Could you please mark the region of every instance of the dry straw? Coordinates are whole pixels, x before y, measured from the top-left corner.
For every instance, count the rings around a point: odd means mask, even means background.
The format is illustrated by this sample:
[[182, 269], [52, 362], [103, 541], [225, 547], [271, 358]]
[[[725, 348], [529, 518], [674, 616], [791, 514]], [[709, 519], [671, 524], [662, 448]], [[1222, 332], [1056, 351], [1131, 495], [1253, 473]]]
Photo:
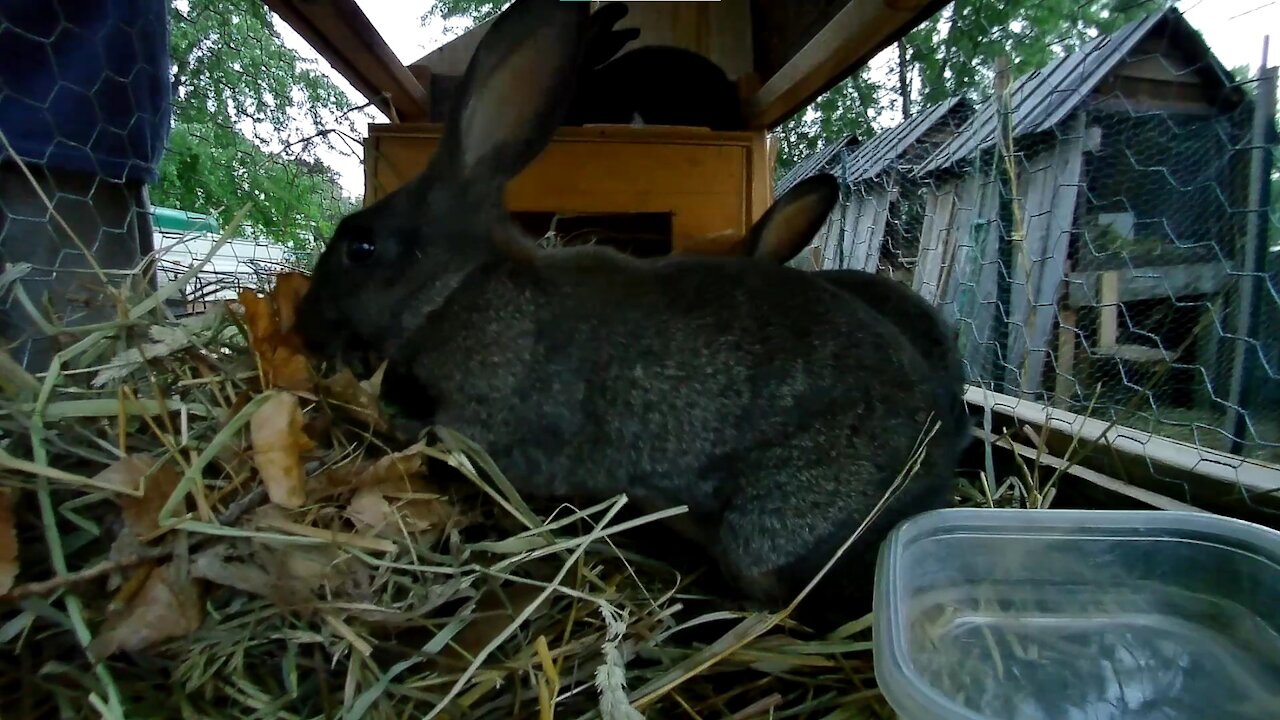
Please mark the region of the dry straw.
[[[697, 563], [682, 568], [638, 550], [634, 536], [682, 508], [644, 517], [627, 512], [625, 496], [585, 508], [530, 508], [479, 447], [441, 427], [413, 443], [394, 443], [376, 399], [379, 378], [316, 377], [291, 336], [292, 308], [307, 279], [285, 273], [266, 296], [250, 292], [196, 317], [174, 319], [163, 302], [183, 281], [134, 298], [121, 291], [118, 321], [60, 332], [66, 343], [47, 374], [33, 376], [0, 355], [0, 665], [0, 692], [6, 717], [211, 718], [689, 718], [888, 717], [886, 705], [873, 686], [868, 618], [857, 618], [826, 638], [800, 634], [787, 621], [788, 608], [776, 614], [734, 612], [717, 602]], [[986, 504], [995, 502], [988, 488], [966, 491]]]

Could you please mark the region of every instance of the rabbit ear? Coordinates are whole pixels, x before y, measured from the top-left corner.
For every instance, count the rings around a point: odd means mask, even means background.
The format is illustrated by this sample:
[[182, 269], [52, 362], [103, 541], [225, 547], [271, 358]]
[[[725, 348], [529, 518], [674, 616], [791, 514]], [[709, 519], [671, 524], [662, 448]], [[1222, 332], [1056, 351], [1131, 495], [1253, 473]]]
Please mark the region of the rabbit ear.
[[821, 173], [809, 177], [799, 182], [771, 205], [749, 231], [744, 244], [747, 254], [780, 265], [792, 260], [815, 236], [839, 199], [839, 184], [832, 174]]
[[611, 31], [598, 37], [593, 40], [584, 61], [584, 65], [588, 68], [596, 68], [613, 59], [626, 45], [640, 36], [641, 32], [637, 27], [628, 29]]
[[591, 15], [586, 52], [583, 63], [586, 68], [594, 68], [603, 64], [618, 54], [625, 45], [639, 37], [641, 33], [637, 27], [623, 30], [614, 30], [613, 27], [629, 14], [629, 7], [620, 1], [603, 5]]
[[467, 67], [441, 143], [441, 163], [445, 174], [472, 187], [490, 185], [498, 188], [525, 168], [545, 147], [561, 123], [573, 95], [578, 63], [582, 54], [590, 5], [586, 2], [569, 2], [562, 0], [516, 0], [495, 19], [479, 43]]

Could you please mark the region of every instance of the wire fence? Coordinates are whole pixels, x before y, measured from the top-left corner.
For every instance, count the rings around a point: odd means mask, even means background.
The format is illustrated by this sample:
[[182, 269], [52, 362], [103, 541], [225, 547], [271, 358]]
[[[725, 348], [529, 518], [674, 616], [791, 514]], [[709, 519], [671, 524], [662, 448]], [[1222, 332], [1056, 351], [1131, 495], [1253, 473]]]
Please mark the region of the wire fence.
[[[970, 383], [981, 388], [1189, 444], [1192, 458], [1214, 463], [1210, 450], [1280, 465], [1280, 184], [1276, 159], [1275, 68], [1244, 78], [1222, 66], [1184, 16], [1159, 9], [1016, 78], [997, 65], [990, 92], [974, 101], [961, 96], [921, 109], [898, 125], [840, 150], [821, 164], [783, 178], [780, 191], [810, 171], [826, 170], [843, 179], [843, 200], [815, 241], [814, 256], [821, 268], [856, 268], [891, 275], [929, 299], [954, 322]], [[1169, 494], [1186, 500], [1188, 490], [1170, 482]]]
[[[778, 193], [805, 173], [828, 169], [844, 180], [844, 201], [815, 242], [821, 267], [859, 267], [892, 275], [933, 301], [955, 322], [970, 381], [985, 388], [1219, 451], [1280, 463], [1280, 238], [1274, 107], [1273, 83], [1235, 76], [1215, 58], [1186, 19], [1156, 11], [1094, 41], [1063, 40], [1056, 58], [1015, 79], [992, 69], [993, 80], [1008, 91], [953, 97], [913, 111], [903, 123], [829, 151], [779, 184]], [[63, 341], [52, 327], [105, 320], [117, 312], [92, 291], [93, 284], [142, 276], [158, 286], [174, 282], [228, 230], [232, 237], [215, 259], [171, 301], [170, 312], [196, 313], [246, 287], [260, 287], [283, 268], [305, 269], [338, 218], [360, 204], [358, 188], [343, 188], [336, 167], [363, 164], [357, 120], [375, 117], [335, 84], [328, 69], [308, 62], [291, 49], [289, 31], [257, 0], [155, 2], [150, 13], [121, 19], [102, 7], [31, 19], [0, 17], [0, 45], [25, 58], [52, 57], [52, 63], [10, 64], [0, 88], [0, 127], [9, 146], [0, 165], [0, 330], [19, 362], [41, 369]], [[97, 43], [98, 55], [71, 52], [70, 42]]]
[[[316, 246], [344, 213], [359, 206], [360, 188], [342, 187], [338, 167], [357, 177], [363, 151], [355, 121], [376, 117], [334, 82], [332, 72], [297, 53], [300, 43], [260, 0], [147, 0], [133, 3], [50, 3], [42, 8], [0, 9], [0, 45], [8, 58], [0, 64], [0, 127], [5, 143], [0, 161], [0, 332], [15, 360], [38, 373], [75, 338], [56, 329], [113, 320], [120, 313], [102, 287], [142, 281], [158, 288], [175, 282], [197, 262], [209, 259], [202, 272], [179, 289], [166, 305], [175, 314], [197, 313], [245, 288], [263, 288], [277, 271], [307, 268]], [[210, 257], [214, 243], [226, 233], [228, 241]]]

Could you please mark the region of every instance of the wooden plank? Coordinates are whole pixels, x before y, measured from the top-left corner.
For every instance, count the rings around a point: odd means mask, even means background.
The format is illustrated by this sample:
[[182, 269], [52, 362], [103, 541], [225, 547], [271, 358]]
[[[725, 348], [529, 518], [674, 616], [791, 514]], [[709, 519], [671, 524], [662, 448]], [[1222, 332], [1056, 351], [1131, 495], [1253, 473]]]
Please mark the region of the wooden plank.
[[835, 250], [833, 261], [834, 267], [842, 269], [848, 268], [851, 261], [852, 253], [858, 230], [861, 226], [861, 218], [868, 200], [861, 193], [855, 190], [850, 193], [850, 198], [843, 215], [843, 221], [839, 243]]
[[999, 211], [1002, 191], [998, 183], [985, 179], [980, 181], [979, 206], [968, 237], [974, 259], [979, 265], [975, 273], [971, 273], [975, 286], [972, 306], [967, 308], [956, 306], [956, 315], [965, 312], [969, 321], [960, 325], [968, 331], [968, 337], [964, 337], [964, 362], [971, 380], [992, 378], [991, 366], [994, 362], [995, 331], [997, 318], [1002, 314], [999, 307], [999, 283], [1003, 270], [1000, 263], [1001, 246], [1003, 239], [1000, 234]]
[[932, 304], [936, 296], [942, 268], [943, 255], [950, 241], [950, 237], [954, 230], [954, 220], [956, 199], [960, 183], [956, 181], [943, 186], [934, 203], [935, 216], [926, 219], [930, 231], [929, 235], [922, 235], [917, 267], [913, 279], [913, 289]]
[[940, 225], [937, 221], [937, 215], [943, 196], [948, 186], [940, 186], [931, 184], [925, 195], [925, 204], [916, 256], [912, 273], [911, 287], [918, 292], [922, 281], [922, 275], [921, 268], [926, 259], [927, 251], [938, 242], [936, 236]]
[[1075, 374], [1076, 339], [1078, 324], [1077, 311], [1064, 306], [1059, 311], [1057, 351], [1054, 357], [1055, 373], [1054, 403], [1057, 407], [1065, 409], [1078, 389], [1078, 384]]
[[1113, 271], [1098, 271], [1074, 272], [1070, 274], [1069, 304], [1074, 307], [1100, 305], [1100, 280], [1105, 272], [1113, 273], [1117, 278], [1118, 289], [1117, 302], [1152, 299], [1174, 300], [1188, 296], [1217, 294], [1227, 286], [1228, 272], [1224, 263], [1205, 263], [1118, 269]]
[[1242, 448], [1250, 428], [1246, 415], [1251, 409], [1260, 407], [1254, 395], [1258, 384], [1252, 376], [1257, 372], [1256, 350], [1264, 315], [1268, 268], [1269, 231], [1272, 224], [1271, 205], [1275, 196], [1271, 192], [1271, 177], [1273, 168], [1277, 103], [1277, 82], [1280, 72], [1275, 66], [1259, 70], [1257, 95], [1251, 139], [1252, 150], [1248, 179], [1249, 220], [1244, 237], [1238, 240], [1236, 259], [1239, 264], [1240, 275], [1236, 279], [1235, 335], [1228, 395], [1228, 409], [1222, 427], [1233, 440], [1232, 448]]
[[1131, 483], [1149, 486], [1152, 482], [1175, 483], [1185, 487], [1191, 495], [1202, 497], [1200, 504], [1253, 505], [1280, 508], [1280, 466], [1253, 460], [1096, 419], [971, 385], [966, 388], [966, 401], [976, 408], [990, 407], [993, 413], [1030, 426], [1033, 433], [1047, 432], [1050, 451], [1060, 456], [1066, 455], [1068, 446], [1074, 443], [1081, 450], [1093, 444], [1093, 451], [1075, 460], [1082, 465], [1115, 476], [1126, 476]]
[[1054, 336], [1056, 313], [1066, 280], [1066, 268], [1081, 176], [1085, 122], [1084, 113], [1077, 113], [1065, 128], [1065, 136], [1056, 143], [1039, 175], [1032, 180], [1040, 184], [1035, 193], [1029, 191], [1023, 217], [1026, 259], [1030, 262], [1026, 294], [1020, 297], [1016, 292], [1011, 294], [1011, 324], [1018, 324], [1025, 332], [1010, 332], [1007, 359], [1011, 369], [1019, 368], [1019, 376], [1008, 378], [1009, 386], [1019, 388], [1023, 394], [1039, 393], [1043, 386], [1043, 372], [1050, 339]]
[[399, 60], [354, 0], [327, 0], [323, 2], [304, 0], [264, 0], [266, 5], [297, 32], [357, 90], [393, 121], [414, 122], [429, 120], [429, 93]]
[[878, 184], [873, 194], [873, 206], [875, 210], [871, 225], [868, 230], [865, 248], [865, 258], [864, 271], [876, 273], [880, 265], [881, 252], [890, 208], [896, 194], [896, 189], [891, 186], [894, 182], [891, 178], [887, 184], [882, 185]]
[[[763, 87], [747, 104], [748, 127], [773, 129], [866, 63], [881, 50], [895, 42], [947, 4], [947, 0], [857, 0], [848, 3], [774, 74], [760, 73], [767, 78]], [[753, 32], [763, 32], [758, 9], [753, 19]], [[788, 0], [789, 12], [793, 1]]]
[[[754, 75], [755, 68], [751, 28], [751, 8], [748, 0], [721, 0], [717, 2], [621, 2], [629, 7], [627, 17], [614, 27], [621, 29], [640, 29], [640, 36], [626, 46], [627, 50], [650, 45], [670, 45], [694, 51], [715, 62], [734, 80]], [[461, 76], [479, 41], [487, 32], [494, 18], [490, 18], [409, 64], [429, 68], [434, 74]]]
[[1115, 344], [1110, 346], [1097, 348], [1092, 351], [1094, 355], [1114, 358], [1133, 362], [1156, 363], [1173, 362], [1174, 355], [1159, 348], [1130, 344]]
[[1173, 53], [1163, 52], [1157, 55], [1145, 55], [1123, 64], [1113, 71], [1114, 75], [1151, 80], [1155, 80], [1194, 85], [1199, 85], [1202, 81], [1195, 73], [1195, 67]]
[[1098, 328], [1095, 349], [1103, 352], [1118, 345], [1118, 315], [1120, 306], [1119, 295], [1119, 281], [1118, 274], [1114, 272], [1103, 272], [1100, 278], [1100, 294]]
[[962, 259], [966, 254], [966, 248], [971, 247], [975, 219], [980, 201], [982, 179], [977, 174], [966, 177], [960, 185], [953, 208], [949, 231], [939, 257], [939, 269], [932, 302], [946, 313], [951, 315], [957, 287], [953, 279], [958, 257]]
[[871, 272], [875, 272], [879, 264], [880, 248], [887, 220], [890, 193], [888, 188], [879, 183], [855, 186], [853, 192], [860, 200], [860, 214], [846, 261], [843, 267]]
[[[673, 252], [717, 255], [730, 249], [725, 244], [739, 240], [768, 203], [768, 198], [754, 195], [752, 188], [761, 187], [752, 177], [753, 156], [765, 147], [756, 133], [712, 133], [708, 131], [671, 128], [599, 127], [590, 128], [565, 127], [558, 130], [550, 145], [507, 187], [506, 203], [512, 212], [555, 212], [569, 214], [611, 214], [666, 213], [672, 216]], [[366, 189], [366, 197], [375, 200], [420, 173], [437, 147], [441, 129], [439, 125], [399, 125], [371, 126], [370, 143], [374, 176]]]
[[1207, 117], [1215, 117], [1221, 114], [1220, 110], [1203, 102], [1197, 101], [1192, 102], [1155, 99], [1143, 99], [1123, 97], [1117, 89], [1101, 86], [1091, 95], [1090, 106], [1091, 110], [1118, 113], [1129, 115], [1139, 115], [1160, 113], [1197, 115]]
[[1005, 436], [997, 437], [983, 429], [975, 426], [972, 433], [980, 440], [1016, 453], [1033, 465], [1047, 466], [1055, 471], [1065, 467], [1062, 474], [1089, 482], [1105, 490], [1115, 493], [1157, 509], [1175, 511], [1204, 513], [1209, 512], [1195, 506], [1117, 479], [1089, 468], [1080, 466], [1057, 457], [1052, 454], [1024, 444], [1014, 442]]

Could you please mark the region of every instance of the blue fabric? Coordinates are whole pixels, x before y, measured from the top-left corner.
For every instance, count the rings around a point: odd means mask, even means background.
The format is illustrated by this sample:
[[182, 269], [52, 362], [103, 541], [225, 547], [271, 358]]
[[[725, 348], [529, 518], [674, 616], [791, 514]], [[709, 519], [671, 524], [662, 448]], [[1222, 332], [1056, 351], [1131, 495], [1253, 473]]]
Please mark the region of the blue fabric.
[[0, 128], [22, 160], [65, 170], [91, 174], [119, 181], [154, 182], [171, 126], [170, 58], [167, 13], [169, 0], [0, 0]]

